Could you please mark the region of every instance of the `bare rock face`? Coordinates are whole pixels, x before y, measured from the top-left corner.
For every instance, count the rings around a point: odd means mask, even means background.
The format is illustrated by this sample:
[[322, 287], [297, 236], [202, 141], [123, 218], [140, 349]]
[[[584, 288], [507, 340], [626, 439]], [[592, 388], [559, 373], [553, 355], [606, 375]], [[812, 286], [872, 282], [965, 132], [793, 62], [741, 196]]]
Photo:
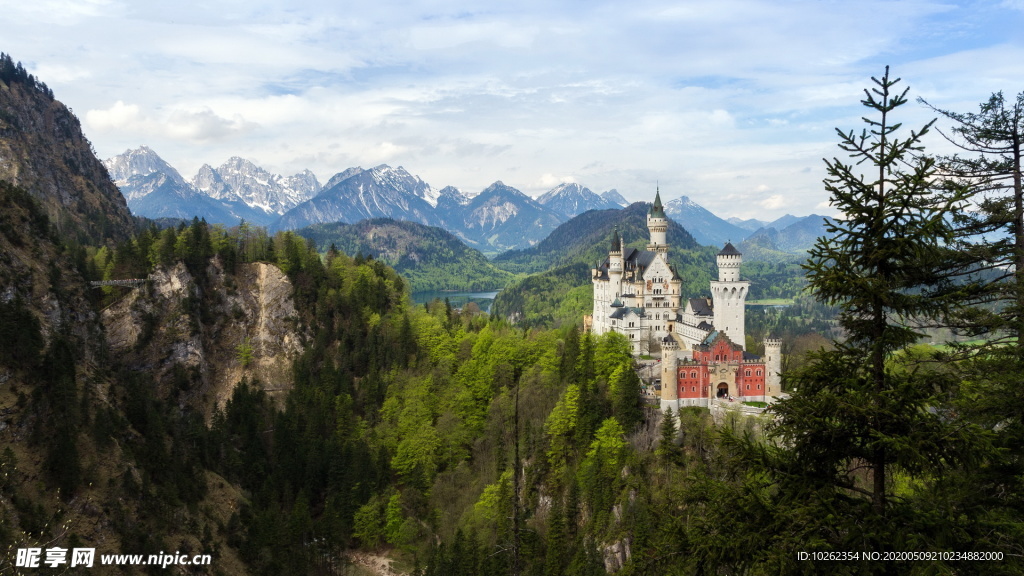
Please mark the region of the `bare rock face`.
[[616, 541], [601, 548], [604, 566], [607, 573], [614, 573], [619, 571], [631, 557], [631, 539], [627, 537], [623, 539]]
[[82, 133], [79, 120], [42, 85], [30, 79], [22, 81], [0, 82], [0, 178], [25, 190], [39, 202], [52, 223], [62, 234], [98, 244], [107, 239], [123, 240], [133, 232], [134, 224], [124, 198], [110, 179], [104, 166], [94, 155], [91, 145]]
[[[292, 287], [286, 275], [274, 265], [263, 263], [241, 264], [234, 274], [228, 274], [215, 259], [206, 271], [206, 281], [201, 285], [181, 262], [170, 268], [160, 268], [152, 274], [147, 285], [103, 311], [102, 318], [111, 352], [126, 359], [128, 366], [153, 373], [163, 394], [178, 393], [180, 402], [187, 402], [210, 413], [226, 401], [243, 377], [255, 382], [270, 393], [285, 392], [293, 386], [291, 363], [301, 353], [303, 336], [297, 329], [297, 315], [292, 296]], [[183, 373], [188, 381], [182, 394]]]

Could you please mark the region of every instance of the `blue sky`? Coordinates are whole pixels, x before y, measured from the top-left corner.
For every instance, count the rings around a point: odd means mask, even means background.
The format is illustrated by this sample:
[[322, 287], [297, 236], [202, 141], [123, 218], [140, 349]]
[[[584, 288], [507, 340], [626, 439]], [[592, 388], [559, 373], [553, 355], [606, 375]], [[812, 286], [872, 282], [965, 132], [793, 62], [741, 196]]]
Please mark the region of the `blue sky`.
[[[770, 219], [786, 214], [831, 213], [823, 187], [823, 157], [838, 155], [834, 128], [861, 130], [861, 92], [888, 64], [910, 89], [911, 102], [899, 113], [908, 128], [920, 126], [934, 115], [915, 101], [922, 96], [940, 108], [971, 112], [994, 91], [1024, 92], [1024, 2], [850, 1], [637, 0], [632, 2], [470, 2], [463, 0], [392, 2], [278, 2], [229, 0], [158, 2], [106, 0], [1, 0], [0, 47], [42, 79], [79, 116], [101, 159], [146, 144], [190, 179], [204, 162], [216, 166], [237, 154], [282, 175], [311, 169], [322, 182], [349, 166], [401, 165], [436, 188], [452, 185], [474, 194], [498, 179], [535, 197], [563, 181], [575, 181], [599, 192], [615, 187], [629, 200], [650, 200], [657, 184], [666, 200], [685, 195], [721, 215]], [[949, 147], [936, 132], [928, 150], [947, 153]]]

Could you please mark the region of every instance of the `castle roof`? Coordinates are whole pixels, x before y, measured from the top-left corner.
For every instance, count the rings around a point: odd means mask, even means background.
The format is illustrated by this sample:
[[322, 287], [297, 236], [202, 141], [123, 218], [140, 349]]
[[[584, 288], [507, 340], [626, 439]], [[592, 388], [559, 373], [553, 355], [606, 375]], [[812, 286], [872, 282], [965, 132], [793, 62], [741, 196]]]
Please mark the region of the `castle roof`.
[[633, 248], [626, 248], [623, 252], [623, 258], [624, 270], [638, 270], [642, 271], [651, 265], [658, 253], [652, 251], [640, 250]]
[[619, 234], [617, 224], [613, 230], [613, 234], [611, 242], [611, 251], [621, 251], [621, 238]]
[[727, 242], [723, 249], [717, 254], [720, 256], [742, 256], [742, 254], [735, 248], [731, 242]]
[[689, 298], [689, 304], [692, 309], [694, 314], [698, 316], [713, 316], [714, 314], [712, 306], [709, 302], [709, 298]]
[[624, 305], [618, 297], [616, 297], [612, 303], [611, 306], [612, 307], [620, 308], [624, 306]]
[[748, 361], [759, 360], [762, 358], [760, 356], [744, 351], [743, 353], [743, 357], [744, 361]]
[[646, 251], [637, 251], [635, 256], [635, 260], [638, 265], [642, 268], [646, 269], [654, 260], [658, 252]]
[[666, 218], [664, 210], [660, 197], [660, 188], [656, 193], [656, 197], [652, 206], [649, 213], [652, 218]]
[[717, 337], [721, 333], [716, 330], [709, 333], [707, 337], [703, 340], [700, 346], [709, 346]]
[[717, 342], [721, 340], [727, 343], [733, 350], [742, 351], [742, 346], [732, 341], [724, 331], [715, 330], [708, 334], [708, 335], [698, 347], [703, 350], [708, 350]]
[[623, 307], [618, 308], [608, 316], [609, 318], [616, 319], [622, 319], [632, 314], [642, 318], [645, 316], [645, 312], [643, 308]]

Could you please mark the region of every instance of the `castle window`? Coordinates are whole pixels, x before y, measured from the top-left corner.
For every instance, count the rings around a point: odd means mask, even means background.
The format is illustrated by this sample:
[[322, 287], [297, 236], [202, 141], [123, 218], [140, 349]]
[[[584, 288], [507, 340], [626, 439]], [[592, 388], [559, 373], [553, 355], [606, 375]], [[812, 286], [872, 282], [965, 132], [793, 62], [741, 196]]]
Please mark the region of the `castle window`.
[[692, 388], [691, 386], [691, 392], [695, 392], [695, 388], [696, 389], [694, 385]]
[[758, 391], [759, 390], [761, 389], [761, 385], [759, 383], [757, 386]]
[[757, 373], [758, 376], [761, 376], [762, 375], [762, 371], [760, 370], [758, 370]]
[[751, 376], [751, 370], [747, 369], [745, 373], [746, 376], [749, 377]]
[[746, 390], [750, 390], [750, 386], [748, 383], [746, 386]]

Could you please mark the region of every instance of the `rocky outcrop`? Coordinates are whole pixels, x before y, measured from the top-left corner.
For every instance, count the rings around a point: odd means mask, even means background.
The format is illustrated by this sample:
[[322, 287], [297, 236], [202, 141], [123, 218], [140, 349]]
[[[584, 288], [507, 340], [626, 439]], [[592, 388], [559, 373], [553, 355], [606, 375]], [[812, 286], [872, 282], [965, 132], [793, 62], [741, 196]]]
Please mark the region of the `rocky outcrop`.
[[631, 557], [631, 538], [628, 536], [622, 539], [603, 546], [601, 550], [604, 567], [607, 573], [615, 573], [622, 569], [622, 568]]
[[111, 180], [104, 166], [94, 155], [91, 145], [82, 132], [79, 120], [42, 85], [29, 78], [0, 81], [0, 178], [25, 190], [40, 203], [52, 223], [67, 237], [98, 244], [107, 239], [126, 239], [134, 229], [134, 223], [123, 196]]
[[207, 269], [205, 281], [198, 282], [183, 264], [158, 269], [151, 275], [148, 284], [103, 311], [102, 317], [111, 351], [124, 358], [129, 366], [152, 373], [165, 394], [181, 393], [182, 373], [187, 376], [189, 383], [183, 400], [210, 412], [229, 398], [235, 386], [244, 378], [259, 382], [269, 393], [282, 393], [292, 388], [291, 364], [301, 351], [303, 335], [299, 333], [291, 283], [280, 269], [268, 263], [241, 264], [234, 273], [226, 272], [216, 258]]

